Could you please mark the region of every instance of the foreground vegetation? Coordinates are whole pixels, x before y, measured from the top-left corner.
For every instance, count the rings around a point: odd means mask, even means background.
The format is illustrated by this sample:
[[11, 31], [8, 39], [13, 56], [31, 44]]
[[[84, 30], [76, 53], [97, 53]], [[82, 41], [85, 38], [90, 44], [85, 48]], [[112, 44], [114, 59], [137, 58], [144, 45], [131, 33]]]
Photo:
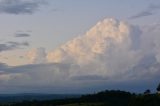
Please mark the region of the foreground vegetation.
[[129, 92], [122, 91], [116, 90], [118, 91], [113, 90], [109, 91], [108, 90], [94, 94], [86, 95], [84, 95], [79, 98], [65, 99], [61, 100], [57, 100], [39, 101], [24, 101], [20, 103], [14, 103], [4, 104], [0, 106], [160, 106], [160, 95], [158, 94], [150, 94], [150, 92], [145, 92], [145, 94], [133, 94]]

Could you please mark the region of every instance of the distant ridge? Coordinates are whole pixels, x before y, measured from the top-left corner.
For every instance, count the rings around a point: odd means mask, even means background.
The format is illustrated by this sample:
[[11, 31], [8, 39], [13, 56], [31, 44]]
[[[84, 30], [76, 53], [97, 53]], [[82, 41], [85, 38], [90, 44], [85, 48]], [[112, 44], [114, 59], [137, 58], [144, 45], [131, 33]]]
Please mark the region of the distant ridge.
[[36, 101], [49, 100], [62, 99], [71, 98], [75, 98], [80, 97], [80, 94], [49, 94], [35, 93], [24, 93], [20, 94], [0, 94], [0, 103], [12, 102], [16, 102], [29, 101], [38, 100]]

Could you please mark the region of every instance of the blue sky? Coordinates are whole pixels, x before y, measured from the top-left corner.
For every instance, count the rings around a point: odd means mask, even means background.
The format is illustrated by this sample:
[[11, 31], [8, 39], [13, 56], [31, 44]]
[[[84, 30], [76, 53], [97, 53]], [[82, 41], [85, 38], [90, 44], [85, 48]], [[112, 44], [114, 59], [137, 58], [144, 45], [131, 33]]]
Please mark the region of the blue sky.
[[[43, 92], [45, 88], [49, 92], [50, 91], [65, 92], [65, 88], [70, 89], [70, 86], [76, 85], [75, 92], [90, 92], [95, 90], [108, 88], [119, 89], [116, 85], [123, 84], [120, 88], [133, 91], [141, 91], [148, 87], [153, 89], [159, 80], [158, 79], [159, 72], [157, 68], [160, 60], [160, 54], [158, 50], [160, 46], [159, 42], [158, 31], [160, 20], [160, 0], [81, 0], [0, 0], [0, 74], [0, 83], [3, 83], [0, 87], [0, 92], [34, 92], [36, 91]], [[137, 86], [146, 81], [154, 82], [151, 84], [146, 84], [138, 89]], [[117, 77], [123, 77], [121, 82], [116, 82], [119, 80], [112, 80]], [[135, 88], [132, 89], [129, 84], [131, 82], [135, 82]], [[147, 72], [140, 71], [139, 76], [136, 70], [145, 70], [147, 65]], [[67, 78], [67, 81], [57, 78], [56, 76]], [[39, 65], [50, 68], [39, 69]], [[131, 50], [128, 48], [133, 48], [135, 47], [140, 49]], [[91, 68], [89, 68], [95, 65], [95, 71]], [[42, 70], [46, 70], [46, 72], [40, 71], [40, 73], [36, 70]], [[21, 90], [22, 86], [28, 90]], [[128, 76], [132, 77], [134, 78], [128, 80]], [[55, 74], [53, 79], [51, 74]], [[38, 89], [40, 85], [43, 89]], [[94, 90], [89, 90], [91, 86]], [[116, 28], [119, 32], [114, 31]], [[101, 22], [98, 26], [97, 22]], [[91, 83], [87, 86], [86, 86], [87, 83]], [[23, 81], [18, 82], [19, 79]], [[75, 79], [79, 80], [74, 82]], [[65, 73], [64, 70], [68, 70]], [[139, 81], [143, 81], [140, 84]], [[112, 86], [111, 82], [114, 82]], [[86, 55], [90, 53], [87, 57]], [[66, 66], [71, 68], [66, 68]], [[108, 83], [104, 86], [102, 85]]]

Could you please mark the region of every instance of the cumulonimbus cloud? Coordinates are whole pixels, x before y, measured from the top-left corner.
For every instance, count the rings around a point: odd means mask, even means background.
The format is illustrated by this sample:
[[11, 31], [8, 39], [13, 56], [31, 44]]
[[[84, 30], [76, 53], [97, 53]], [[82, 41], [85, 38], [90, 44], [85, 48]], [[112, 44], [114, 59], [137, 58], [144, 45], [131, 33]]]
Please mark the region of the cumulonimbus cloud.
[[[108, 76], [111, 74], [118, 73], [118, 72], [122, 73], [122, 72], [126, 71], [135, 65], [140, 58], [140, 52], [135, 48], [138, 48], [140, 43], [140, 39], [141, 32], [139, 29], [124, 22], [120, 22], [116, 20], [112, 19], [106, 19], [104, 20], [99, 22], [86, 33], [85, 35], [77, 37], [63, 45], [57, 49], [51, 52], [49, 52], [47, 57], [50, 62], [59, 63], [72, 63], [82, 66], [81, 72], [83, 75], [83, 70], [85, 75], [86, 73], [90, 74], [99, 74]], [[134, 43], [136, 42], [134, 41], [139, 41], [139, 42]], [[90, 67], [90, 69], [86, 68]]]
[[122, 21], [120, 21], [113, 19], [106, 19], [99, 22], [83, 35], [75, 38], [62, 45], [56, 49], [47, 53], [43, 48], [31, 50], [28, 55], [32, 61], [32, 64], [22, 66], [10, 67], [2, 64], [1, 73], [0, 77], [2, 77], [0, 82], [3, 82], [3, 86], [13, 86], [20, 90], [20, 87], [27, 87], [31, 89], [41, 86], [55, 89], [57, 88], [63, 90], [60, 88], [68, 88], [73, 90], [73, 85], [75, 89], [79, 89], [91, 86], [94, 88], [96, 86], [102, 86], [107, 87], [112, 81], [112, 84], [116, 83], [131, 83], [132, 82], [137, 83], [141, 82], [141, 84], [147, 85], [146, 81], [149, 82], [158, 81], [160, 74], [160, 51], [159, 53], [160, 45], [159, 29], [158, 25], [156, 28], [151, 27], [145, 30], [138, 27], [139, 26], [134, 26]]

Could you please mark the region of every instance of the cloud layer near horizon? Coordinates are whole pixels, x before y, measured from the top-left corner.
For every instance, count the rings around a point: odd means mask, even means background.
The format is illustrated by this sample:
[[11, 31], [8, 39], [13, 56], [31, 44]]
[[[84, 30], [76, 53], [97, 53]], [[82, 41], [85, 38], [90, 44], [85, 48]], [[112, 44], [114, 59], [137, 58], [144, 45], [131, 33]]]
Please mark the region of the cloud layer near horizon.
[[106, 19], [99, 22], [82, 36], [79, 36], [69, 41], [65, 44], [50, 52], [47, 54], [43, 48], [35, 49], [31, 50], [28, 54], [32, 64], [21, 66], [12, 67], [4, 64], [0, 64], [0, 72], [1, 70], [0, 78], [0, 82], [3, 88], [10, 86], [15, 88], [20, 89], [20, 87], [27, 87], [31, 89], [36, 87], [40, 89], [39, 86], [51, 88], [55, 90], [56, 89], [62, 90], [62, 88], [67, 88], [71, 89], [71, 87], [74, 86], [72, 89], [79, 89], [94, 86], [93, 88], [97, 86], [103, 86], [107, 87], [111, 82], [113, 83], [123, 82], [128, 83], [133, 82], [158, 81], [160, 67], [160, 37], [158, 36], [159, 32], [159, 27], [153, 28], [148, 28], [145, 30], [141, 29], [137, 26], [130, 25], [124, 22], [113, 19]]

